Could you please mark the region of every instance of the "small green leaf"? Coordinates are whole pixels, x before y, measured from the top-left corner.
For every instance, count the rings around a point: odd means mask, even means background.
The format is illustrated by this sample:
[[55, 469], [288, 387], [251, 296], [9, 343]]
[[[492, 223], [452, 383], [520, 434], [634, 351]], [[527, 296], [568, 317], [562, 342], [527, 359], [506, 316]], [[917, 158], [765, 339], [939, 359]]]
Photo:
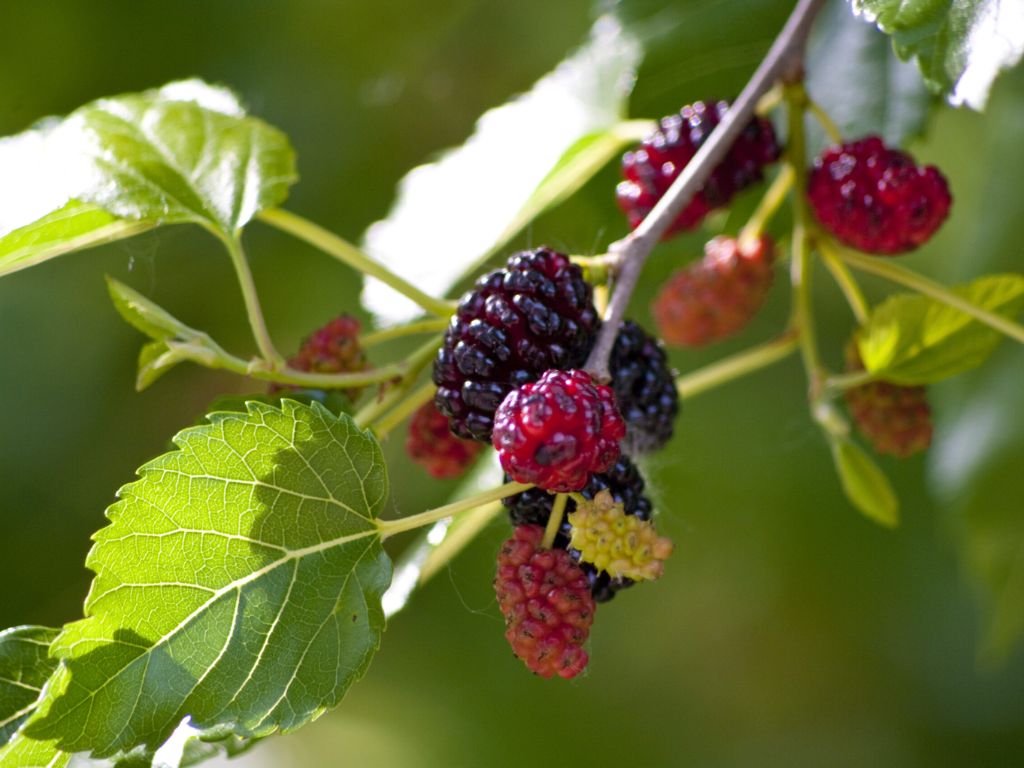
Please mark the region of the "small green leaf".
[[[866, 369], [884, 380], [910, 386], [932, 383], [977, 366], [989, 356], [1001, 339], [999, 333], [962, 312], [947, 305], [917, 294], [899, 294], [888, 299], [876, 308], [859, 335], [858, 347]], [[967, 285], [954, 288], [954, 292], [975, 305], [1010, 318], [1016, 316], [1024, 305], [1024, 276], [1005, 274], [982, 277]]]
[[57, 630], [34, 626], [23, 626], [0, 632], [0, 745], [7, 743], [34, 709], [44, 684], [56, 668], [58, 662], [49, 658], [49, 646], [57, 634]]
[[[529, 92], [482, 115], [473, 134], [462, 146], [444, 155], [439, 161], [413, 169], [401, 182], [397, 199], [387, 218], [373, 224], [364, 235], [363, 250], [431, 295], [443, 295], [461, 278], [547, 206], [553, 205], [595, 173], [620, 139], [613, 133], [625, 114], [627, 100], [642, 53], [640, 41], [611, 16], [603, 16], [595, 23], [589, 41], [536, 83]], [[364, 304], [388, 324], [396, 324], [417, 316], [420, 308], [377, 280], [368, 280], [363, 293]], [[466, 205], [450, 205], [455, 198], [466, 201]], [[551, 171], [561, 166], [557, 180]]]
[[0, 276], [33, 266], [47, 260], [70, 252], [100, 245], [135, 235], [149, 228], [149, 224], [142, 222], [133, 222], [120, 219], [93, 205], [72, 200], [63, 207], [27, 225], [0, 237]]
[[138, 292], [117, 280], [108, 276], [107, 281], [109, 292], [115, 307], [121, 316], [133, 327], [155, 340], [162, 340], [175, 337], [185, 338], [197, 332], [174, 317], [168, 312]]
[[867, 517], [887, 527], [893, 527], [899, 524], [899, 502], [887, 477], [868, 455], [852, 441], [839, 437], [832, 437], [830, 441], [834, 461], [845, 494], [851, 503]]
[[954, 104], [965, 104], [975, 109], [983, 109], [992, 84], [999, 73], [1019, 62], [1024, 49], [1024, 27], [1019, 4], [986, 0], [850, 0], [855, 12], [876, 23], [881, 30], [892, 36], [894, 49], [903, 60], [916, 59], [925, 82], [936, 92], [944, 95]]
[[156, 751], [187, 715], [201, 734], [257, 736], [298, 728], [338, 702], [351, 683], [362, 675], [379, 644], [384, 622], [380, 601], [392, 571], [375, 521], [387, 497], [386, 472], [378, 443], [346, 416], [336, 417], [320, 406], [285, 401], [280, 409], [251, 402], [247, 413], [213, 413], [208, 424], [186, 430], [174, 438], [178, 449], [141, 467], [139, 480], [121, 489], [120, 500], [107, 511], [112, 524], [98, 533], [86, 565], [96, 572], [82, 621], [66, 626], [52, 647], [63, 663], [24, 732], [33, 738], [56, 741], [64, 751], [90, 751], [98, 758], [139, 748]]

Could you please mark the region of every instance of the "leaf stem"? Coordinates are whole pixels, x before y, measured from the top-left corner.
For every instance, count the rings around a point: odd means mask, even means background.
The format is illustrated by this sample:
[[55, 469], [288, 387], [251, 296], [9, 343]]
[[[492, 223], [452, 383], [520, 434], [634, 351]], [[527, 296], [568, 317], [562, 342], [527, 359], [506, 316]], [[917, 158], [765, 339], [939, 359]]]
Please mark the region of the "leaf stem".
[[865, 325], [870, 315], [870, 307], [858, 283], [845, 264], [834, 252], [828, 238], [815, 237], [815, 243], [824, 263], [844, 295], [859, 325]]
[[609, 251], [618, 258], [618, 272], [615, 290], [610, 300], [604, 324], [585, 366], [600, 382], [609, 380], [608, 362], [618, 330], [647, 258], [671, 224], [704, 184], [714, 169], [723, 160], [732, 144], [749, 122], [760, 99], [779, 81], [798, 81], [802, 74], [804, 50], [813, 19], [824, 4], [824, 0], [799, 0], [795, 8], [764, 59], [732, 106], [665, 194], [633, 232], [610, 246]]
[[876, 380], [876, 375], [867, 371], [855, 371], [850, 373], [830, 375], [824, 382], [824, 394], [829, 395], [835, 395], [846, 391], [872, 382]]
[[424, 561], [417, 580], [417, 586], [421, 586], [434, 576], [458, 554], [497, 516], [505, 509], [501, 501], [494, 501], [480, 506], [466, 513], [460, 520], [459, 524], [449, 528], [443, 540], [429, 553]]
[[960, 296], [948, 288], [913, 271], [890, 262], [882, 258], [865, 255], [833, 243], [834, 252], [842, 261], [857, 270], [878, 276], [897, 284], [902, 285], [961, 311], [994, 329], [1021, 343], [1024, 343], [1024, 326], [976, 305]]
[[399, 405], [383, 416], [372, 426], [379, 439], [383, 439], [396, 427], [423, 405], [432, 399], [436, 390], [436, 385], [431, 381], [427, 381], [401, 401]]
[[556, 537], [560, 529], [569, 497], [568, 493], [558, 493], [555, 497], [550, 515], [547, 523], [541, 543], [541, 549], [551, 549], [554, 543]]
[[799, 347], [808, 377], [810, 398], [814, 401], [819, 395], [825, 374], [817, 349], [816, 329], [814, 323], [811, 285], [812, 277], [812, 267], [808, 228], [809, 215], [806, 202], [805, 178], [802, 172], [806, 156], [804, 123], [806, 102], [806, 94], [802, 86], [787, 88], [786, 93], [788, 137], [787, 162], [794, 170], [793, 202], [794, 220], [790, 270], [793, 295], [791, 326], [799, 330]]
[[404, 397], [420, 373], [431, 361], [443, 341], [440, 335], [433, 338], [412, 353], [404, 364], [402, 377], [391, 390], [381, 395], [376, 396], [355, 414], [354, 420], [361, 428], [369, 425]]
[[677, 378], [676, 387], [681, 399], [692, 398], [707, 391], [761, 369], [784, 359], [798, 349], [798, 333], [796, 329], [792, 329], [777, 338], [739, 353]]
[[741, 231], [739, 237], [740, 241], [753, 240], [759, 238], [770, 221], [784, 202], [793, 184], [795, 175], [792, 166], [787, 164], [780, 171], [759, 203], [757, 208]]
[[842, 134], [838, 127], [831, 117], [819, 104], [809, 97], [805, 97], [807, 107], [813, 116], [823, 129], [832, 143], [840, 146], [843, 142]]
[[409, 362], [398, 362], [365, 371], [332, 374], [301, 371], [286, 366], [278, 369], [269, 369], [263, 360], [247, 361], [239, 357], [228, 354], [218, 347], [211, 352], [204, 350], [204, 354], [191, 354], [189, 345], [168, 340], [168, 345], [174, 349], [181, 349], [186, 358], [214, 369], [222, 369], [244, 376], [260, 380], [311, 388], [328, 389], [341, 389], [354, 388], [376, 384], [399, 378], [409, 370]]
[[359, 339], [360, 346], [365, 349], [395, 339], [418, 334], [442, 331], [448, 326], [448, 320], [443, 318], [432, 318], [410, 323], [377, 330], [362, 335]]
[[360, 272], [378, 279], [414, 302], [429, 313], [446, 319], [454, 312], [454, 303], [428, 295], [369, 256], [347, 241], [318, 225], [296, 214], [280, 209], [267, 209], [258, 214], [259, 219], [306, 242]]
[[253, 276], [239, 236], [230, 237], [220, 236], [230, 255], [242, 292], [248, 318], [257, 345], [263, 358], [275, 368], [284, 368], [286, 364], [284, 359], [276, 349], [270, 336], [263, 314]]
[[479, 507], [490, 502], [502, 499], [532, 488], [532, 485], [513, 482], [509, 482], [502, 485], [446, 505], [411, 516], [392, 520], [377, 519], [376, 524], [383, 539], [400, 533], [416, 529]]

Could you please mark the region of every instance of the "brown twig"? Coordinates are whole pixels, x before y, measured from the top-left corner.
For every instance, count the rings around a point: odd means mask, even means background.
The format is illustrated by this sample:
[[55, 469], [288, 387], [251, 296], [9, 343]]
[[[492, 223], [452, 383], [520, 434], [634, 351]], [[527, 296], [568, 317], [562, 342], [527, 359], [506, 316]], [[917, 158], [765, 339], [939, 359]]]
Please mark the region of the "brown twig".
[[647, 258], [666, 230], [704, 184], [753, 116], [758, 100], [779, 81], [792, 82], [802, 77], [805, 46], [813, 20], [825, 0], [800, 0], [764, 59], [746, 86], [721, 121], [659, 202], [632, 233], [608, 247], [616, 265], [616, 285], [608, 306], [604, 324], [585, 367], [601, 382], [609, 380], [608, 362], [618, 329]]

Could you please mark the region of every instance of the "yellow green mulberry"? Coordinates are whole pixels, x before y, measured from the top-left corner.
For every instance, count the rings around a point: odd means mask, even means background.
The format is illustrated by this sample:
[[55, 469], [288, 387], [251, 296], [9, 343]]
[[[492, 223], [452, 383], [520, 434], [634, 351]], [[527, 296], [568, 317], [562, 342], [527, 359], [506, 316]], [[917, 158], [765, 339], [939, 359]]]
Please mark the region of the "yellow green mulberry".
[[570, 547], [582, 553], [580, 559], [615, 577], [624, 577], [636, 580], [654, 580], [662, 575], [664, 562], [672, 552], [673, 545], [670, 539], [658, 535], [652, 523], [626, 514], [621, 503], [616, 503], [608, 491], [604, 489], [591, 501], [577, 499], [576, 509], [568, 518], [572, 527]]

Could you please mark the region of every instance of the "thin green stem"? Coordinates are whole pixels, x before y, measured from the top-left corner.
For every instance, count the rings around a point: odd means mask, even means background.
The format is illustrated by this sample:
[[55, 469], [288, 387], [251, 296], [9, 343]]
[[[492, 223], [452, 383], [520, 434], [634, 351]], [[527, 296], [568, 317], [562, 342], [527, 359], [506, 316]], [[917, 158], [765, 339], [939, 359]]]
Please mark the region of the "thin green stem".
[[491, 521], [506, 509], [500, 501], [494, 501], [480, 506], [465, 513], [459, 520], [458, 524], [450, 527], [441, 543], [431, 550], [423, 564], [416, 585], [421, 586], [434, 576], [468, 545]]
[[[267, 368], [263, 360], [248, 361], [224, 352], [219, 347], [213, 352], [204, 349], [202, 354], [190, 354], [188, 345], [179, 345], [187, 358], [211, 368], [225, 370], [255, 379], [302, 387], [322, 389], [339, 389], [356, 388], [389, 381], [403, 376], [409, 369], [409, 362], [398, 362], [364, 371], [332, 374], [302, 371], [286, 367], [275, 369]], [[175, 342], [169, 342], [170, 346], [175, 346]]]
[[552, 508], [544, 533], [541, 543], [541, 548], [546, 549], [552, 548], [556, 537], [560, 529], [569, 497], [567, 493], [558, 493], [555, 497]]
[[691, 398], [702, 393], [761, 369], [786, 358], [798, 349], [798, 333], [792, 329], [778, 338], [754, 347], [677, 378], [676, 387], [681, 399]]
[[436, 385], [431, 381], [427, 381], [404, 399], [393, 409], [379, 419], [372, 427], [380, 440], [384, 438], [396, 427], [423, 405], [432, 399], [436, 390]]
[[824, 263], [844, 295], [859, 325], [864, 325], [867, 321], [870, 314], [870, 307], [858, 283], [847, 267], [833, 251], [827, 238], [815, 238], [815, 242], [822, 257]]
[[392, 520], [377, 519], [376, 524], [383, 539], [400, 533], [416, 529], [479, 507], [490, 502], [502, 499], [532, 488], [532, 485], [513, 482], [505, 484], [446, 505], [411, 516]]
[[741, 231], [739, 240], [749, 240], [759, 238], [768, 224], [785, 201], [788, 194], [793, 184], [795, 175], [792, 166], [786, 164], [778, 174], [762, 198], [757, 208]]
[[805, 97], [808, 109], [824, 130], [832, 144], [841, 145], [843, 142], [842, 134], [838, 127], [829, 114], [817, 103], [808, 97]]
[[430, 313], [446, 319], [454, 312], [454, 303], [428, 295], [369, 256], [350, 243], [331, 232], [296, 214], [280, 209], [269, 209], [261, 212], [257, 218], [304, 241], [362, 273], [374, 277], [405, 296]]
[[849, 373], [832, 375], [827, 378], [824, 383], [824, 394], [832, 396], [869, 383], [876, 379], [875, 374], [865, 371], [857, 371]]
[[1024, 326], [976, 305], [946, 287], [910, 270], [880, 258], [868, 256], [846, 248], [833, 244], [836, 255], [845, 263], [857, 270], [878, 276], [911, 289], [961, 311], [994, 329], [1021, 343], [1024, 343]]
[[806, 102], [806, 94], [800, 84], [786, 89], [786, 98], [789, 134], [787, 154], [789, 164], [794, 170], [793, 200], [794, 216], [791, 268], [791, 280], [793, 291], [793, 302], [790, 326], [799, 330], [799, 347], [809, 381], [809, 392], [812, 400], [817, 398], [825, 374], [818, 354], [812, 302], [811, 283], [812, 274], [808, 234], [808, 215], [805, 192], [805, 179], [802, 172], [806, 158], [804, 121]]
[[365, 349], [389, 341], [407, 336], [442, 331], [448, 326], [448, 320], [443, 318], [433, 318], [373, 331], [359, 337], [359, 345]]
[[271, 339], [262, 311], [252, 273], [239, 237], [220, 237], [230, 255], [242, 292], [249, 322], [258, 348], [263, 358], [275, 368], [285, 368], [285, 360], [276, 349]]
[[406, 395], [420, 373], [431, 361], [442, 342], [442, 336], [436, 336], [413, 352], [404, 364], [405, 368], [401, 380], [389, 391], [373, 399], [357, 412], [354, 417], [355, 424], [365, 428], [401, 400]]

